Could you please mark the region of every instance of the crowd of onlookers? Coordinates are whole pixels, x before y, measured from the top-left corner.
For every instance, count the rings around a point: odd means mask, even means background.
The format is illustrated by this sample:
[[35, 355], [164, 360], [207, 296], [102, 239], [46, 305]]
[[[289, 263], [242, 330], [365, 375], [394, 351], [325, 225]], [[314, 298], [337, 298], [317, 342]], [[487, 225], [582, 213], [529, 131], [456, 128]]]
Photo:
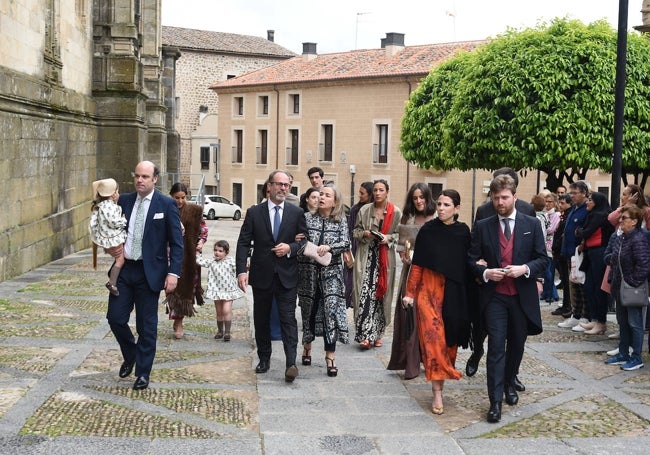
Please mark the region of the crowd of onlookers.
[[[595, 192], [582, 180], [534, 195], [529, 204], [517, 195], [518, 176], [510, 167], [494, 171], [488, 200], [478, 208], [472, 227], [458, 220], [462, 195], [448, 187], [434, 198], [427, 183], [413, 183], [401, 208], [391, 201], [389, 181], [381, 179], [359, 185], [357, 202], [346, 212], [341, 193], [333, 183], [324, 181], [323, 169], [315, 167], [307, 171], [312, 187], [299, 197], [290, 192], [294, 177], [284, 170], [273, 171], [263, 186], [260, 203], [249, 208], [241, 229], [233, 259], [228, 243], [220, 239], [214, 246], [212, 259], [200, 255], [208, 234], [200, 208], [187, 203], [187, 188], [179, 182], [170, 191], [176, 205], [169, 205], [153, 189], [159, 173], [153, 163], [143, 161], [135, 170], [136, 193], [120, 196], [112, 178], [96, 182], [92, 187], [96, 198], [91, 225], [92, 239], [116, 258], [106, 286], [110, 292], [108, 319], [125, 356], [119, 375], [126, 378], [136, 366], [135, 390], [148, 387], [155, 342], [153, 313], [144, 311], [162, 288], [167, 292], [166, 306], [177, 338], [183, 337], [183, 319], [194, 315], [194, 303], [203, 304], [200, 267], [208, 268], [208, 287], [205, 297], [214, 301], [218, 329], [215, 340], [231, 341], [232, 303], [251, 285], [259, 375], [269, 371], [273, 338], [282, 340], [285, 357], [285, 380], [292, 383], [299, 374], [296, 364], [299, 342], [302, 346], [301, 365], [312, 366], [312, 345], [317, 338], [323, 338], [325, 373], [337, 377], [336, 343], [349, 343], [352, 324], [354, 340], [363, 351], [382, 347], [387, 325], [394, 324], [389, 370], [404, 370], [405, 380], [419, 376], [422, 366], [433, 391], [432, 413], [444, 414], [443, 393], [444, 381], [463, 377], [455, 365], [458, 347], [472, 349], [464, 373], [473, 377], [487, 346], [488, 423], [501, 420], [501, 402], [515, 406], [525, 388], [518, 376], [526, 338], [542, 332], [541, 302], [559, 305], [551, 314], [565, 318], [557, 326], [588, 335], [606, 334], [608, 312], [615, 307], [619, 345], [605, 362], [629, 371], [643, 367], [641, 353], [647, 314], [647, 279], [650, 272], [650, 208], [640, 187], [630, 183], [623, 190], [619, 207], [612, 210], [605, 194]], [[122, 321], [135, 304], [138, 311], [138, 342]], [[170, 245], [164, 262], [153, 256], [152, 228], [161, 242]], [[296, 301], [300, 307], [303, 337], [299, 341]], [[401, 262], [401, 275], [396, 279], [397, 260]], [[353, 320], [348, 322], [347, 308], [352, 308]], [[109, 232], [115, 241], [101, 241]]]

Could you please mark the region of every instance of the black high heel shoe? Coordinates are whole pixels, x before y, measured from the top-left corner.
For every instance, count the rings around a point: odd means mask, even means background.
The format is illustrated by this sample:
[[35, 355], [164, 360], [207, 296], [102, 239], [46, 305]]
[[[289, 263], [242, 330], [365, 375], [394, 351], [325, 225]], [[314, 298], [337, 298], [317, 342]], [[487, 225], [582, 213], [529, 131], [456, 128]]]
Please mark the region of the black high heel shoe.
[[302, 357], [302, 365], [309, 366], [311, 365], [312, 361], [310, 353], [311, 353], [311, 348], [307, 349], [308, 348], [304, 348], [303, 354]]
[[326, 363], [327, 375], [330, 377], [336, 377], [338, 373], [338, 369], [335, 364], [335, 358], [327, 357], [326, 355], [325, 360], [326, 358]]

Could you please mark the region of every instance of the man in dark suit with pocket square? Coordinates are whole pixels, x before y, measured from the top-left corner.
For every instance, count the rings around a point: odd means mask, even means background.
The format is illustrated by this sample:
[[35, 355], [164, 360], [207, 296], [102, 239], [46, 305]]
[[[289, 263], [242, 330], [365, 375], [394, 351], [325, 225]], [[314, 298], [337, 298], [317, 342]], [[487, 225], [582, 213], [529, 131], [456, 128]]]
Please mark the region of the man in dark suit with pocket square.
[[[295, 315], [297, 294], [298, 274], [297, 253], [307, 240], [296, 241], [296, 234], [307, 236], [306, 223], [303, 210], [285, 201], [291, 186], [291, 177], [286, 171], [276, 170], [269, 175], [269, 197], [267, 201], [249, 208], [240, 231], [236, 252], [236, 268], [239, 286], [244, 292], [249, 283], [253, 289], [253, 314], [256, 340], [259, 362], [255, 370], [258, 374], [266, 373], [269, 369], [272, 350], [270, 328], [271, 303], [275, 299], [279, 312], [282, 340], [286, 359], [285, 380], [292, 383], [298, 375], [296, 361], [298, 337], [297, 322]], [[250, 263], [250, 268], [247, 272], [247, 261], [249, 250], [254, 244], [254, 248]]]
[[484, 283], [479, 289], [481, 314], [488, 334], [487, 372], [487, 383], [490, 406], [487, 416], [487, 422], [495, 423], [501, 420], [501, 406], [504, 395], [508, 405], [517, 405], [518, 397], [514, 384], [514, 379], [519, 369], [527, 336], [542, 333], [542, 325], [537, 286], [537, 278], [542, 276], [548, 264], [543, 233], [537, 218], [520, 213], [515, 209], [516, 187], [514, 179], [506, 174], [493, 178], [490, 187], [490, 193], [497, 215], [476, 222], [468, 258], [469, 264], [476, 277]]
[[[105, 250], [114, 257], [123, 251], [126, 260], [117, 282], [119, 295], [110, 295], [107, 313], [108, 323], [120, 347], [124, 359], [118, 375], [123, 378], [129, 376], [135, 367], [136, 380], [133, 387], [136, 391], [147, 388], [156, 350], [158, 315], [158, 302], [161, 290], [165, 290], [166, 294], [173, 292], [180, 276], [183, 253], [183, 244], [180, 218], [176, 201], [154, 190], [159, 176], [159, 169], [151, 161], [141, 161], [135, 168], [134, 183], [137, 192], [120, 195], [118, 202], [127, 220], [127, 239], [124, 245]], [[134, 306], [138, 337], [137, 342], [128, 324]]]
[[[480, 305], [475, 298], [470, 298], [470, 308], [472, 320], [472, 347], [473, 351], [466, 364], [466, 375], [470, 377], [477, 373], [480, 360], [484, 353], [484, 342], [487, 335], [485, 331], [479, 309]], [[474, 223], [478, 221], [492, 216], [497, 213], [492, 200], [489, 200], [477, 208], [475, 216]], [[536, 213], [533, 205], [521, 199], [515, 199], [515, 208], [518, 212], [535, 217]], [[493, 171], [492, 178], [502, 175], [509, 175], [515, 180], [515, 186], [519, 184], [517, 174], [512, 168], [504, 167]], [[518, 391], [524, 391], [525, 387], [515, 375], [515, 385]]]

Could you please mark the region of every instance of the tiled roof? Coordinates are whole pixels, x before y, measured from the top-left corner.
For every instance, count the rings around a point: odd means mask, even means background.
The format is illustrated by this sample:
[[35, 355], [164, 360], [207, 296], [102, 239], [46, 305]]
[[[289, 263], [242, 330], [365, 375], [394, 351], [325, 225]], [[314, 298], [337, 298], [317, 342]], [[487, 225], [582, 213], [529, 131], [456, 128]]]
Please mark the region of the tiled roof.
[[485, 41], [469, 41], [441, 44], [411, 46], [405, 47], [392, 56], [387, 54], [386, 49], [371, 49], [318, 55], [310, 60], [299, 56], [280, 62], [274, 65], [261, 69], [224, 81], [213, 84], [210, 88], [218, 89], [284, 83], [328, 81], [376, 77], [391, 77], [405, 75], [426, 75], [434, 67], [450, 57], [459, 50], [470, 50], [485, 43]]
[[176, 46], [182, 49], [209, 51], [231, 54], [252, 55], [284, 57], [288, 58], [296, 55], [295, 53], [267, 39], [261, 37], [218, 32], [200, 30], [166, 26], [162, 26], [162, 42], [166, 45]]

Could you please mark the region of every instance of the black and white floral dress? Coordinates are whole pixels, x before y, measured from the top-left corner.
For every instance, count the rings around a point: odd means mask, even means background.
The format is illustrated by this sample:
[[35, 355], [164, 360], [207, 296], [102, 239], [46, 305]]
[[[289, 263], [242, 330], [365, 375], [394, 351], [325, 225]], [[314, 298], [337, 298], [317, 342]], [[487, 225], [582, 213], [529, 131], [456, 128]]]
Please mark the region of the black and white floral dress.
[[[326, 343], [331, 344], [338, 342], [345, 344], [349, 343], [349, 335], [346, 312], [345, 293], [342, 253], [349, 249], [350, 243], [346, 218], [336, 221], [321, 217], [318, 213], [314, 214], [306, 212], [305, 216], [310, 240], [317, 245], [329, 245], [332, 250], [332, 260], [328, 266], [320, 266], [314, 261], [303, 256], [299, 256], [299, 277], [298, 294], [303, 324], [303, 344], [311, 343], [316, 336], [324, 336]], [[310, 320], [315, 321], [312, 331]]]
[[196, 260], [198, 265], [208, 268], [208, 279], [207, 290], [205, 293], [205, 298], [215, 300], [236, 300], [244, 295], [237, 283], [235, 260], [233, 257], [227, 256], [220, 260], [204, 258], [198, 254]]
[[89, 224], [90, 239], [99, 246], [105, 248], [115, 247], [124, 243], [127, 236], [126, 226], [127, 222], [126, 218], [123, 216], [121, 207], [113, 201], [108, 199], [100, 202], [97, 206], [96, 209], [92, 211]]

